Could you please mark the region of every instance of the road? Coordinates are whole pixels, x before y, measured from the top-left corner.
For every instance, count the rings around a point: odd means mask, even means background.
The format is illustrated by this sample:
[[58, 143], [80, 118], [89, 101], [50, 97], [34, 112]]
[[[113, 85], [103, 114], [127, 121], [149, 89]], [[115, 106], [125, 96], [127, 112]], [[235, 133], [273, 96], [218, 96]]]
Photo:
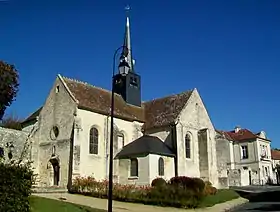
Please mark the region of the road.
[[232, 189], [236, 190], [242, 197], [249, 199], [250, 202], [240, 206], [229, 212], [249, 212], [274, 211], [280, 211], [280, 195], [279, 197], [280, 191], [280, 187], [278, 186], [248, 186], [244, 187], [236, 187]]
[[254, 212], [271, 211], [280, 211], [280, 202], [250, 202], [235, 208], [234, 210], [230, 210], [230, 212]]

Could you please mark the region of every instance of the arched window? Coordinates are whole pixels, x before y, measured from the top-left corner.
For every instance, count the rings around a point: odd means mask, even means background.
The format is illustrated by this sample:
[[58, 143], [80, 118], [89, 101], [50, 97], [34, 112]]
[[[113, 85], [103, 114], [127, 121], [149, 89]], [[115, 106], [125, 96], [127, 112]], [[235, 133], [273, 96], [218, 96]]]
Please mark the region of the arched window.
[[122, 149], [124, 145], [124, 135], [125, 134], [121, 133], [119, 134], [118, 135], [118, 150]]
[[189, 134], [186, 134], [185, 139], [185, 146], [186, 158], [191, 158], [191, 138]]
[[99, 135], [98, 130], [94, 127], [90, 129], [90, 136], [89, 140], [90, 138], [89, 147], [89, 153], [92, 154], [98, 154], [98, 145]]
[[134, 158], [135, 159], [131, 159], [130, 174], [131, 177], [138, 177], [138, 160]]
[[158, 161], [158, 175], [160, 176], [164, 176], [164, 161], [162, 157], [160, 157]]

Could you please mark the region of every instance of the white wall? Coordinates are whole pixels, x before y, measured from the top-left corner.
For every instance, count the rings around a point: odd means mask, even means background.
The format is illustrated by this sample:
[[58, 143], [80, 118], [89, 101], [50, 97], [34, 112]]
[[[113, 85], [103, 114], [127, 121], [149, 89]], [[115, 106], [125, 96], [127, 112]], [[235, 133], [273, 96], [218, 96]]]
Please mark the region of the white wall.
[[[153, 154], [150, 154], [149, 157], [149, 184], [151, 184], [154, 179], [160, 177], [160, 178], [164, 178], [166, 180], [171, 180], [169, 179], [175, 176], [175, 169], [174, 162], [174, 158], [170, 157], [157, 155]], [[159, 176], [158, 173], [158, 164], [159, 158], [163, 158], [164, 162], [164, 176]]]
[[[195, 89], [192, 94], [185, 107], [180, 114], [178, 121], [177, 129], [178, 163], [178, 175], [184, 175], [194, 177], [200, 177], [199, 162], [199, 155], [198, 134], [197, 136], [198, 131], [207, 128], [207, 152], [209, 172], [209, 179], [213, 184], [214, 186], [218, 186], [218, 173], [217, 169], [216, 156], [216, 149], [215, 130], [207, 111], [197, 90]], [[186, 133], [190, 133], [192, 138], [191, 147], [191, 159], [187, 159], [185, 156], [185, 137]]]
[[[74, 145], [80, 145], [80, 163], [79, 172], [81, 176], [93, 175], [96, 179], [101, 180], [107, 177], [108, 169], [109, 169], [108, 164], [109, 142], [110, 122], [110, 118], [107, 116], [92, 112], [84, 110], [78, 109], [77, 116], [80, 120], [82, 130], [76, 130], [74, 138]], [[116, 118], [114, 118], [114, 123], [116, 128], [124, 134], [125, 145], [131, 142], [142, 135], [141, 132], [136, 133], [134, 132], [141, 128], [138, 127], [142, 125], [141, 123], [127, 121]], [[99, 138], [98, 155], [89, 154], [89, 137], [90, 129], [94, 126], [97, 128], [99, 133]]]

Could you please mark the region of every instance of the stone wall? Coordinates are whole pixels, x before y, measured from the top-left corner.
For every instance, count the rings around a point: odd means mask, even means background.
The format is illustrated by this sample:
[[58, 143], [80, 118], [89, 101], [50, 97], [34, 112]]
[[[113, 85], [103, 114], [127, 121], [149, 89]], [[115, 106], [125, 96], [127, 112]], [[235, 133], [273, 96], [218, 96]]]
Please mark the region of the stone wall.
[[217, 160], [218, 176], [221, 177], [227, 177], [227, 169], [229, 168], [230, 160], [230, 154], [229, 141], [225, 138], [224, 138], [222, 134], [218, 133], [217, 132], [216, 139], [216, 146]]
[[[10, 150], [7, 146], [8, 143], [13, 144], [14, 148], [12, 150], [12, 160], [18, 160], [21, 155], [23, 151], [24, 145], [26, 141], [28, 134], [29, 133], [17, 130], [9, 129], [0, 127], [0, 147], [3, 148], [4, 152], [4, 156], [6, 161], [8, 161], [8, 154]], [[27, 157], [30, 157], [29, 150], [28, 148], [27, 153]]]
[[[74, 117], [77, 105], [76, 103], [69, 94], [60, 78], [57, 78], [43, 107], [40, 113], [38, 122], [38, 131], [34, 136], [36, 137], [36, 141], [32, 148], [40, 149], [37, 154], [39, 177], [39, 186], [52, 186], [54, 176], [53, 172], [54, 168], [50, 162], [56, 160], [55, 163], [59, 162], [59, 181], [58, 186], [62, 187], [66, 187], [69, 181], [71, 183], [72, 169], [72, 156], [70, 156], [72, 141], [71, 137], [74, 124]], [[55, 136], [55, 128], [57, 128], [58, 133]]]
[[237, 169], [231, 169], [233, 170], [228, 170], [228, 176], [229, 186], [241, 186], [241, 171]]

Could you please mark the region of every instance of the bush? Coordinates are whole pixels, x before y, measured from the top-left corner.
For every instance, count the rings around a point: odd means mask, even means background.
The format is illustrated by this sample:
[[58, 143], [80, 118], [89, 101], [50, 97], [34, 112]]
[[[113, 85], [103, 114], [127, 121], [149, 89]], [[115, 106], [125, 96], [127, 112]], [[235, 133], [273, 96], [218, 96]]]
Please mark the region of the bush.
[[[179, 207], [188, 208], [193, 208], [197, 206], [199, 202], [199, 200], [193, 191], [184, 189], [165, 183], [165, 185], [152, 187], [150, 186], [123, 185], [115, 183], [113, 186], [113, 199], [115, 200], [129, 202], [148, 204], [152, 205], [167, 206]], [[107, 198], [108, 181], [97, 181], [91, 177], [81, 177], [74, 179], [72, 188], [68, 191], [71, 193], [77, 193], [89, 196], [101, 198]], [[162, 183], [164, 182], [161, 180], [155, 180]]]
[[152, 184], [151, 182], [152, 187], [159, 187], [166, 186], [167, 183], [166, 182], [163, 178], [155, 178], [152, 182]]
[[[163, 178], [158, 178], [154, 179], [151, 186], [122, 185], [115, 183], [113, 186], [113, 199], [115, 200], [129, 202], [148, 204], [152, 205], [167, 206], [186, 208], [193, 208], [197, 207], [202, 199], [207, 195], [213, 194], [217, 191], [211, 184], [207, 183], [207, 187], [204, 182], [204, 181], [198, 178], [193, 178], [182, 176], [173, 178], [167, 183]], [[72, 193], [77, 193], [90, 196], [101, 198], [107, 198], [108, 181], [97, 181], [91, 177], [80, 177], [73, 180], [73, 185], [69, 192]]]
[[177, 187], [180, 187], [184, 189], [191, 190], [201, 197], [203, 195], [204, 187], [205, 189], [205, 184], [203, 180], [199, 178], [192, 178], [184, 176], [178, 176], [170, 179], [170, 184]]
[[211, 182], [209, 181], [205, 181], [205, 185], [203, 193], [204, 193], [204, 196], [215, 195], [217, 193], [217, 189], [214, 187], [213, 187]]
[[29, 212], [30, 208], [28, 199], [29, 195], [30, 197], [33, 180], [33, 173], [28, 165], [18, 165], [6, 164], [0, 163], [0, 211], [11, 212], [18, 212], [16, 211], [25, 212]]

